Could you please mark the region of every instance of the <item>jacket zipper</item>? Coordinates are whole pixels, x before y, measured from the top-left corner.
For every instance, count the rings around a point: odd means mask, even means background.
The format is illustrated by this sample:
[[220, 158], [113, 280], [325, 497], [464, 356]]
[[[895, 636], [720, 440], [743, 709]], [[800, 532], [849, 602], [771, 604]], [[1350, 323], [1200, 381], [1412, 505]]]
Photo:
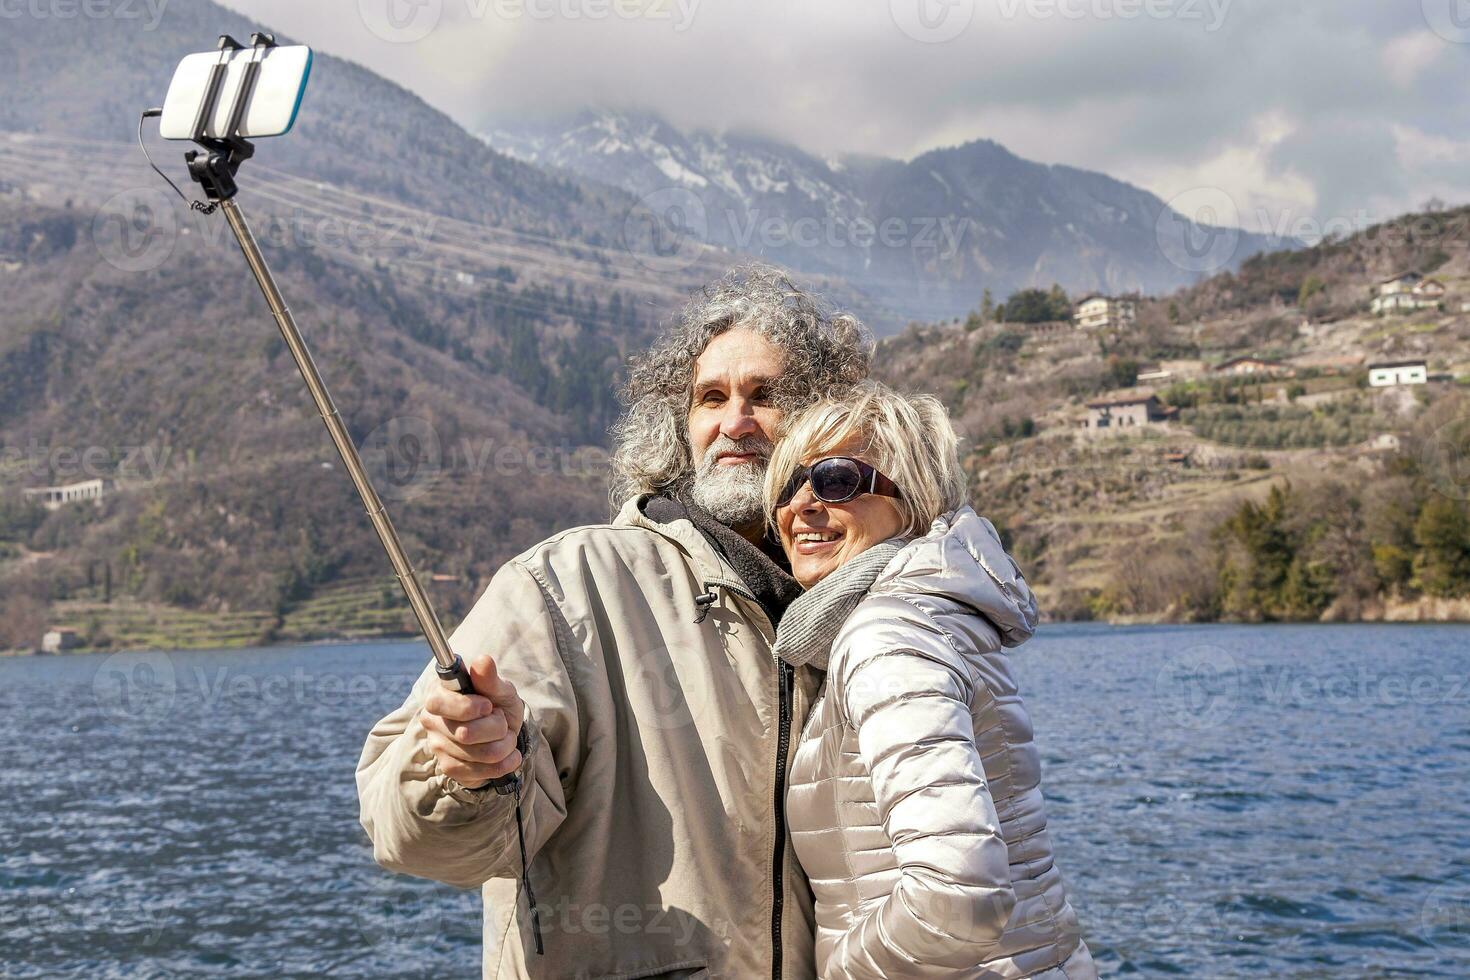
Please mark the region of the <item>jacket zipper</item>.
[[774, 811], [776, 832], [773, 859], [773, 898], [771, 928], [773, 953], [772, 980], [780, 980], [782, 973], [782, 918], [784, 902], [784, 858], [786, 826], [785, 803], [786, 759], [790, 744], [790, 734], [793, 668], [777, 657], [779, 706], [778, 715], [779, 731], [777, 748]]
[[[789, 753], [794, 669], [779, 658], [774, 658], [778, 671], [778, 736], [773, 807], [776, 834], [773, 850], [773, 895], [771, 923], [772, 959], [772, 980], [782, 980], [782, 919], [784, 907], [784, 860], [786, 825], [785, 802], [786, 758]], [[719, 587], [741, 596], [760, 606], [759, 599], [746, 589], [726, 581], [706, 581], [703, 586], [707, 589]]]

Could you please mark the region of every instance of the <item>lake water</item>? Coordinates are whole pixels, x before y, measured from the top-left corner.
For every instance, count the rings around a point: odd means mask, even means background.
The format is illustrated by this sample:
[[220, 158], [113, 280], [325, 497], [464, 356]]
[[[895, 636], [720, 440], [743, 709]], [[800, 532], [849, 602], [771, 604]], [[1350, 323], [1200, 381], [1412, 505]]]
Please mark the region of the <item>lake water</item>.
[[[1048, 627], [1015, 657], [1041, 745], [1055, 842], [1090, 944], [1105, 975], [1268, 978], [1470, 976], [1470, 627]], [[379, 871], [358, 823], [352, 770], [371, 723], [398, 704], [427, 656], [421, 644], [394, 643], [0, 660], [0, 975], [7, 977], [325, 976], [342, 977], [478, 976], [479, 896]]]

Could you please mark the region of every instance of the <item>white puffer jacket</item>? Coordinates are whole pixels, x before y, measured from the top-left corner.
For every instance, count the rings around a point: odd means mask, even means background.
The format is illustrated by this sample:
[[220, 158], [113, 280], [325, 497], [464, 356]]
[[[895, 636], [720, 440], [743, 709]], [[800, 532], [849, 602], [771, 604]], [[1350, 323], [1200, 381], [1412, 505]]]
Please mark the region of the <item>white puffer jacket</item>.
[[1004, 648], [1029, 639], [1036, 625], [1035, 599], [989, 523], [967, 507], [936, 521], [930, 533], [907, 544], [886, 566], [842, 626], [832, 645], [825, 690], [808, 717], [794, 761], [787, 799], [792, 842], [816, 897], [818, 972], [824, 980], [922, 978], [1095, 978], [1097, 974], [1052, 854], [1041, 791], [1039, 754]]

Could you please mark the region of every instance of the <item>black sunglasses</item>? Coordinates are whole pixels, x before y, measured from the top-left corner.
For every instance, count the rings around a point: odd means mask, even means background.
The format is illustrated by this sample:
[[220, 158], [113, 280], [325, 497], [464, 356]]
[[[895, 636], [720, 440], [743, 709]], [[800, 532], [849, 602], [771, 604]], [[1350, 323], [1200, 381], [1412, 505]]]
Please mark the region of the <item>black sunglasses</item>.
[[866, 493], [897, 498], [903, 497], [896, 484], [870, 465], [854, 458], [842, 456], [822, 458], [809, 466], [800, 467], [793, 475], [777, 501], [777, 507], [785, 507], [809, 479], [813, 494], [817, 499], [827, 503], [844, 503]]

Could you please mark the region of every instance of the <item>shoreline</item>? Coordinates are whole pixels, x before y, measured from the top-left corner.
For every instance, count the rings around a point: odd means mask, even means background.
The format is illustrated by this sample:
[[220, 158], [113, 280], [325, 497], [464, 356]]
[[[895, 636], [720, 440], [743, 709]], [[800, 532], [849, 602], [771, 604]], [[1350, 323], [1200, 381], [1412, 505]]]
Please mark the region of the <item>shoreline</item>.
[[[1470, 617], [1437, 619], [1391, 617], [1252, 622], [1230, 620], [1176, 621], [1158, 617], [1136, 616], [1089, 620], [1044, 620], [1040, 626], [1099, 626], [1122, 629], [1141, 627], [1209, 627], [1251, 626], [1268, 627], [1291, 626], [1305, 627], [1358, 626], [1470, 626]], [[317, 639], [223, 646], [214, 645], [162, 647], [155, 646], [90, 648], [79, 647], [57, 652], [46, 652], [39, 649], [0, 649], [0, 659], [35, 657], [64, 657], [74, 655], [87, 655], [159, 652], [226, 652], [232, 650], [267, 650], [297, 647], [332, 646], [355, 644], [424, 641], [420, 633], [393, 633], [364, 637], [325, 637]], [[1469, 604], [1470, 600], [1452, 600]]]

